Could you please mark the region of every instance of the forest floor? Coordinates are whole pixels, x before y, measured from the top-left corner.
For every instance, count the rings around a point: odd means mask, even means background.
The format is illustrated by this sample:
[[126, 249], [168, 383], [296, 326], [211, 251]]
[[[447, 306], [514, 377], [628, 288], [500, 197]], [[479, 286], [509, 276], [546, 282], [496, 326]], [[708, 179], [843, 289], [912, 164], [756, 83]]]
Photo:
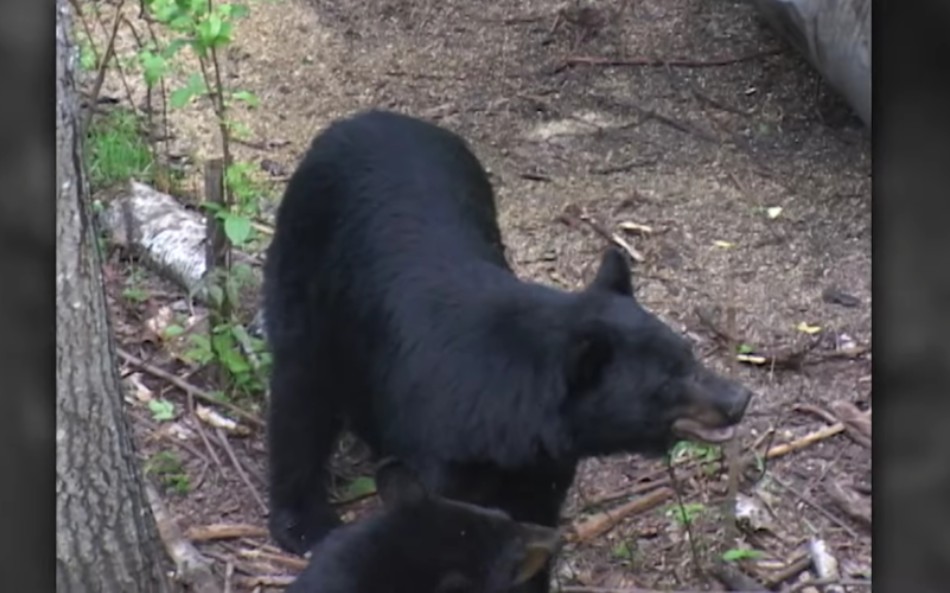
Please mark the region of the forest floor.
[[[722, 562], [774, 589], [797, 587], [800, 578], [818, 578], [810, 564], [816, 545], [837, 561], [845, 591], [866, 591], [871, 574], [871, 535], [860, 515], [870, 509], [871, 449], [865, 439], [871, 401], [871, 164], [869, 135], [805, 62], [758, 19], [751, 4], [737, 0], [601, 0], [583, 5], [526, 0], [474, 3], [461, 0], [286, 0], [253, 3], [224, 59], [228, 79], [259, 96], [261, 106], [237, 114], [253, 140], [235, 145], [236, 157], [255, 166], [274, 200], [314, 134], [333, 119], [373, 106], [399, 110], [438, 122], [466, 137], [491, 172], [510, 261], [522, 277], [572, 289], [588, 280], [609, 237], [617, 235], [642, 258], [633, 271], [639, 300], [690, 339], [707, 362], [756, 391], [736, 450], [760, 460], [743, 468], [735, 506], [718, 448], [679, 447], [674, 454], [674, 493], [666, 464], [624, 455], [585, 461], [563, 514], [575, 535], [562, 554], [555, 574], [560, 585], [617, 589], [712, 590], [728, 588], [715, 575]], [[163, 486], [165, 505], [186, 535], [233, 581], [234, 591], [275, 591], [299, 570], [302, 561], [279, 552], [266, 535], [265, 453], [259, 401], [245, 403], [251, 420], [212, 405], [244, 430], [212, 426], [202, 405], [192, 406], [181, 384], [214, 391], [207, 373], [183, 362], [155, 329], [170, 314], [190, 311], [184, 292], [149, 271], [123, 250], [109, 249], [105, 278], [122, 365], [137, 447], [149, 476]], [[185, 168], [185, 182], [198, 194], [201, 161], [216, 153], [215, 125], [209, 110], [195, 106], [172, 113], [167, 151]], [[376, 504], [360, 447], [345, 446], [334, 463], [344, 516], [352, 520]], [[109, 73], [99, 95], [142, 106], [142, 85]], [[95, 43], [104, 48], [114, 5], [100, 3], [102, 25], [91, 26]], [[122, 30], [116, 42], [116, 54], [133, 51], [134, 35]], [[138, 6], [123, 8], [134, 22]], [[727, 518], [737, 508], [739, 529]], [[149, 403], [170, 401], [168, 411]]]

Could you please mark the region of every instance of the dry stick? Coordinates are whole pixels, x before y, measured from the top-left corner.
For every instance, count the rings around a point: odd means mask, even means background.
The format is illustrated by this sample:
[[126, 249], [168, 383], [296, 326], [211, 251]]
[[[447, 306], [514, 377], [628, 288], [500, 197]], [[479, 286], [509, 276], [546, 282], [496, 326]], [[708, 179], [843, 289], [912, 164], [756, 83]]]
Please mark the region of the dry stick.
[[769, 449], [764, 456], [766, 460], [782, 456], [803, 449], [811, 445], [838, 434], [845, 430], [844, 425], [840, 422], [830, 426], [824, 427], [801, 437], [790, 442], [777, 445]]
[[240, 556], [251, 559], [261, 559], [276, 563], [295, 570], [302, 571], [308, 564], [308, 560], [302, 558], [281, 553], [274, 553], [258, 549], [250, 550], [242, 549], [237, 551]]
[[784, 582], [796, 577], [810, 567], [812, 563], [812, 557], [806, 552], [800, 552], [796, 558], [795, 558], [784, 567], [766, 576], [764, 580], [768, 588], [772, 589]]
[[223, 463], [212, 445], [208, 437], [201, 419], [197, 414], [196, 408], [194, 400], [194, 396], [189, 390], [186, 394], [187, 405], [191, 416], [194, 421], [196, 428], [200, 438], [219, 469], [223, 472], [224, 468]]
[[835, 415], [845, 426], [847, 435], [856, 442], [867, 448], [871, 448], [872, 444], [872, 428], [871, 411], [870, 409], [865, 412], [860, 411], [854, 404], [844, 401], [838, 401], [831, 404], [832, 411]]
[[[651, 481], [637, 484], [612, 491], [595, 499], [587, 501], [583, 510], [588, 510], [614, 501], [621, 498], [628, 498], [632, 496], [652, 491], [671, 484], [669, 477], [663, 477]], [[665, 468], [650, 473], [666, 472]], [[692, 467], [689, 475], [691, 476], [696, 468]]]
[[855, 442], [870, 449], [871, 444], [870, 435], [870, 412], [862, 413], [852, 404], [845, 402], [837, 402], [834, 406], [834, 413], [812, 404], [798, 404], [792, 409], [814, 415], [824, 420], [830, 424], [841, 422], [845, 427], [845, 434]]
[[[168, 117], [168, 95], [166, 87], [165, 75], [160, 78], [160, 88], [162, 99], [162, 120], [163, 118], [162, 140], [164, 144], [166, 160], [170, 158], [170, 139]], [[153, 27], [151, 18], [145, 16], [144, 20], [152, 42], [156, 47], [160, 47], [159, 41]]]
[[147, 363], [118, 347], [116, 351], [120, 357], [128, 364], [135, 366], [143, 371], [170, 383], [187, 394], [191, 394], [197, 399], [209, 404], [221, 407], [259, 428], [264, 428], [265, 424], [261, 419], [254, 415], [229, 402], [223, 401], [207, 392], [158, 367]]
[[783, 480], [773, 474], [771, 478], [776, 484], [794, 495], [805, 503], [812, 507], [829, 520], [844, 530], [851, 536], [856, 539], [859, 537], [858, 533], [846, 523], [804, 493], [795, 488]]
[[229, 441], [226, 433], [220, 428], [216, 428], [216, 433], [220, 442], [224, 448], [239, 476], [247, 487], [249, 491], [261, 508], [263, 514], [267, 515], [268, 509], [266, 504], [257, 489], [251, 481], [250, 478], [238, 459]]
[[632, 515], [652, 509], [673, 496], [674, 492], [669, 488], [662, 488], [610, 510], [599, 513], [573, 523], [566, 537], [569, 541], [584, 542], [599, 536], [607, 532], [623, 519]]
[[297, 577], [281, 575], [259, 575], [250, 577], [240, 577], [235, 581], [247, 589], [251, 589], [263, 587], [287, 587], [295, 581]]
[[[120, 62], [116, 59], [115, 66], [121, 82], [124, 88], [129, 105], [132, 110], [136, 111], [133, 94], [125, 76], [124, 70]], [[97, 4], [93, 2], [94, 12], [96, 16], [96, 20], [104, 34], [108, 35], [108, 31], [105, 24], [102, 21], [102, 14], [99, 9]], [[116, 11], [121, 12], [122, 5], [124, 4], [124, 0], [122, 0]]]
[[844, 587], [863, 587], [872, 588], [872, 580], [842, 579], [816, 579], [814, 580], [808, 580], [798, 583], [784, 591], [783, 593], [799, 593], [810, 587], [816, 587], [832, 585], [838, 585]]
[[100, 55], [96, 47], [91, 29], [86, 19], [80, 3], [76, 0], [69, 0], [72, 7], [73, 7], [74, 11], [78, 17], [86, 35], [95, 60], [97, 64], [101, 64]]
[[608, 587], [598, 586], [576, 585], [565, 585], [557, 588], [556, 593], [671, 593], [673, 592], [637, 587]]
[[781, 49], [777, 48], [739, 56], [716, 58], [707, 60], [685, 59], [637, 58], [626, 58], [622, 59], [593, 56], [573, 56], [565, 59], [564, 66], [586, 65], [591, 66], [616, 66], [639, 67], [671, 67], [694, 68], [719, 67], [753, 60], [781, 53]]
[[610, 244], [620, 247], [636, 262], [642, 262], [644, 259], [643, 255], [618, 234], [610, 232], [597, 222], [589, 215], [583, 212], [575, 212], [573, 208], [568, 208], [562, 213], [562, 217], [570, 223], [585, 225]]
[[184, 535], [192, 542], [206, 542], [225, 539], [235, 539], [245, 537], [268, 537], [268, 530], [259, 526], [247, 524], [210, 524], [210, 525], [190, 527]]
[[729, 591], [737, 591], [763, 593], [763, 586], [757, 581], [737, 568], [724, 563], [720, 563], [713, 567], [711, 572], [716, 579], [726, 586]]
[[[104, 80], [106, 71], [108, 64], [114, 53], [115, 42], [122, 14], [121, 10], [124, 4], [125, 0], [121, 0], [116, 9], [116, 13], [111, 31], [103, 58], [99, 64], [98, 70], [91, 95], [91, 106], [96, 105]], [[81, 128], [85, 133], [89, 130], [95, 109], [90, 108], [86, 115]]]
[[872, 522], [872, 516], [870, 504], [867, 500], [853, 491], [849, 490], [836, 481], [833, 480], [825, 484], [825, 491], [835, 504], [850, 517], [858, 521], [866, 528], [871, 528]]
[[[727, 494], [722, 510], [725, 521], [725, 532], [730, 546], [735, 544], [739, 537], [738, 527], [736, 517], [736, 503], [738, 492], [740, 468], [741, 462], [737, 439], [732, 439], [723, 446], [722, 450], [727, 466]], [[733, 336], [737, 336], [736, 319], [736, 299], [735, 295], [734, 262], [730, 254], [728, 261], [730, 271], [729, 286], [729, 305], [727, 311], [727, 326], [729, 333]], [[735, 378], [737, 362], [732, 353], [737, 352], [739, 344], [734, 341], [728, 344], [730, 374]]]
[[183, 537], [180, 530], [167, 510], [158, 494], [150, 483], [144, 483], [146, 498], [150, 506], [158, 528], [159, 534], [168, 554], [175, 564], [178, 577], [190, 586], [190, 590], [196, 593], [219, 593], [221, 589], [216, 580], [210, 567], [210, 562], [187, 540]]
[[[691, 554], [694, 564], [694, 569], [696, 573], [700, 578], [704, 578], [704, 572], [701, 561], [694, 532], [692, 528], [692, 520], [688, 513], [683, 510], [682, 515], [683, 521], [689, 541]], [[675, 477], [675, 471], [672, 463], [667, 462], [667, 466], [670, 480], [673, 485], [673, 491], [675, 495], [677, 504], [681, 510], [686, 508], [681, 491]]]

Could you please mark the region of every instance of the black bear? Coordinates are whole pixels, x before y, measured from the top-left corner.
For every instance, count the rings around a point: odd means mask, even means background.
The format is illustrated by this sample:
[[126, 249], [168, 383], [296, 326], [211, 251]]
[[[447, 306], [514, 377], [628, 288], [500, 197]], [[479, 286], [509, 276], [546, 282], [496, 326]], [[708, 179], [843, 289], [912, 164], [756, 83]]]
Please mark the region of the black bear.
[[381, 463], [376, 474], [377, 490], [385, 508], [378, 514], [345, 526], [333, 532], [315, 547], [309, 565], [286, 591], [291, 593], [505, 593], [538, 573], [558, 550], [560, 539], [557, 529], [515, 522], [504, 512], [446, 499], [430, 494], [410, 470], [397, 461], [389, 459]]
[[[505, 511], [515, 520], [554, 527], [580, 458], [624, 452], [660, 455], [681, 437], [720, 442], [732, 437], [750, 399], [750, 391], [709, 371], [694, 358], [689, 342], [636, 302], [625, 256], [608, 249], [591, 284], [576, 293], [518, 279], [506, 261], [488, 175], [462, 138], [433, 124], [399, 114], [371, 110], [331, 124], [315, 140], [291, 178], [276, 215], [276, 228], [264, 267], [264, 316], [273, 359], [268, 427], [270, 506], [269, 529], [281, 548], [302, 554], [340, 523], [325, 493], [326, 463], [344, 425], [368, 444], [375, 454], [399, 457], [439, 495]], [[535, 577], [540, 591], [547, 589], [547, 570]]]

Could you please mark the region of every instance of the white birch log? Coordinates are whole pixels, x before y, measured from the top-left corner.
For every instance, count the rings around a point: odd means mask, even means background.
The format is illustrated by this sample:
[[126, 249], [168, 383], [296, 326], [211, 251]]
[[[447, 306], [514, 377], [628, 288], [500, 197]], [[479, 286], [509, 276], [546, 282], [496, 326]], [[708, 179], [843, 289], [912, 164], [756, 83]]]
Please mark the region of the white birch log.
[[871, 128], [871, 0], [753, 0], [754, 4], [769, 23], [807, 58], [831, 86], [840, 94], [867, 126]]
[[[203, 281], [206, 271], [206, 220], [200, 213], [185, 208], [178, 200], [143, 183], [131, 181], [128, 191], [111, 200], [100, 216], [100, 221], [114, 243], [135, 252], [156, 272], [186, 290], [191, 296], [207, 304], [207, 297]], [[262, 314], [259, 310], [249, 330], [258, 335], [263, 334]], [[251, 258], [246, 254], [235, 252], [234, 256], [237, 261], [251, 262]], [[260, 286], [260, 273], [253, 265], [256, 285]]]

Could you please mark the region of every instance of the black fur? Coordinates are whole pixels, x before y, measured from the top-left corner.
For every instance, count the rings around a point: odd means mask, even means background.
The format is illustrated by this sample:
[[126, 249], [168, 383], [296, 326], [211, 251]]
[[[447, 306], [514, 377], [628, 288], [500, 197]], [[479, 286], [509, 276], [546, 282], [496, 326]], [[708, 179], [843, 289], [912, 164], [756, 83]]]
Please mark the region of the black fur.
[[[335, 123], [318, 136], [290, 181], [277, 215], [276, 230], [265, 266], [265, 317], [274, 359], [269, 420], [271, 532], [282, 548], [301, 553], [340, 522], [328, 504], [324, 484], [327, 459], [344, 421], [380, 455], [396, 455], [417, 471], [428, 486], [442, 495], [505, 510], [516, 520], [555, 526], [579, 458], [619, 452], [663, 453], [674, 441], [673, 422], [687, 414], [702, 418], [704, 425], [731, 425], [741, 419], [750, 393], [704, 369], [694, 358], [687, 342], [636, 302], [625, 257], [612, 249], [605, 254], [594, 282], [576, 294], [517, 279], [507, 264], [497, 223], [492, 189], [482, 168], [463, 140], [446, 130], [406, 116], [374, 111]], [[548, 574], [541, 574], [536, 585], [544, 591]]]
[[503, 512], [431, 496], [409, 471], [393, 460], [383, 464], [377, 474], [377, 485], [385, 507], [382, 512], [335, 531], [317, 545], [308, 566], [288, 589], [288, 593], [502, 593], [535, 574], [556, 551], [560, 540], [555, 529], [516, 523]]

